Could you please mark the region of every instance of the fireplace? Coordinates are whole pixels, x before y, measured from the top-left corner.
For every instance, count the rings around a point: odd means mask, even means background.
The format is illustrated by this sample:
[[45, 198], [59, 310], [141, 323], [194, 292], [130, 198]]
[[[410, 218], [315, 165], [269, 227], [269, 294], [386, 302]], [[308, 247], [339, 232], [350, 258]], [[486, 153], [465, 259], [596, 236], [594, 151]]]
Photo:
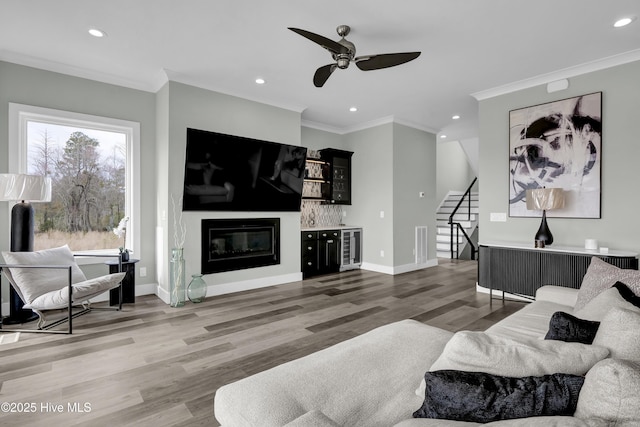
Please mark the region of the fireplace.
[[280, 218], [266, 218], [264, 219], [202, 219], [202, 252], [201, 273], [206, 274], [280, 264]]

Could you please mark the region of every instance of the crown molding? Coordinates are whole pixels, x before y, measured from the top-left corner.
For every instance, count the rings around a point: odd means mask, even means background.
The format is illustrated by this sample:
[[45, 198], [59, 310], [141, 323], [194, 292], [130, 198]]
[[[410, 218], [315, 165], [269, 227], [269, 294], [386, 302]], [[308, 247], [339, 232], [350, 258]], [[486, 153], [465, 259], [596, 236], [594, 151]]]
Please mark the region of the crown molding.
[[146, 82], [124, 78], [110, 74], [73, 66], [53, 61], [46, 60], [5, 50], [0, 52], [0, 60], [15, 64], [71, 76], [113, 85], [149, 92], [156, 93], [155, 82]]
[[397, 119], [393, 116], [388, 116], [377, 119], [357, 124], [352, 126], [342, 127], [338, 127], [322, 123], [306, 120], [301, 121], [302, 126], [315, 129], [342, 135], [368, 129], [387, 124], [393, 123], [405, 126], [422, 131], [434, 134], [437, 134], [439, 131], [426, 127], [401, 119]]
[[480, 101], [545, 84], [558, 80], [565, 79], [613, 67], [640, 60], [640, 49], [639, 49], [589, 62], [533, 77], [471, 94], [476, 99]]
[[311, 121], [307, 120], [301, 120], [301, 126], [336, 134], [340, 135], [344, 134], [343, 129], [333, 126], [318, 122]]
[[229, 91], [204, 82], [199, 81], [188, 76], [168, 69], [162, 69], [163, 73], [165, 74], [168, 81], [179, 83], [218, 93], [266, 105], [291, 111], [298, 113], [302, 113], [308, 106], [291, 103], [284, 103], [276, 102], [257, 97], [253, 97], [243, 93]]
[[415, 129], [434, 134], [436, 135], [442, 131], [443, 130], [439, 130], [408, 121], [400, 119], [395, 119], [395, 123]]

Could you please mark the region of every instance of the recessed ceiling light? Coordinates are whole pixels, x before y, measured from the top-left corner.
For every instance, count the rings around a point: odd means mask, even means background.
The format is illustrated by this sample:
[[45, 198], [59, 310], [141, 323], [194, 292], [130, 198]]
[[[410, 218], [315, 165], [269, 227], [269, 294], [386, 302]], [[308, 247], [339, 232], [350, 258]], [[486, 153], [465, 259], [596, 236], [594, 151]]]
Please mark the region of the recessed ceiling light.
[[635, 20], [635, 17], [627, 17], [618, 20], [614, 23], [614, 27], [619, 28], [619, 27], [623, 27], [629, 24]]
[[255, 81], [256, 84], [261, 85], [266, 83], [266, 80], [262, 78], [256, 78]]
[[453, 115], [452, 118], [454, 120], [460, 119], [460, 115]]
[[442, 139], [448, 138], [447, 137], [447, 135], [444, 135], [444, 134], [439, 137]]
[[354, 106], [350, 107], [349, 110], [350, 112], [354, 112], [358, 111], [358, 108]]
[[89, 34], [95, 37], [102, 38], [100, 37], [104, 37], [107, 35], [106, 32], [96, 28], [92, 28], [88, 30]]

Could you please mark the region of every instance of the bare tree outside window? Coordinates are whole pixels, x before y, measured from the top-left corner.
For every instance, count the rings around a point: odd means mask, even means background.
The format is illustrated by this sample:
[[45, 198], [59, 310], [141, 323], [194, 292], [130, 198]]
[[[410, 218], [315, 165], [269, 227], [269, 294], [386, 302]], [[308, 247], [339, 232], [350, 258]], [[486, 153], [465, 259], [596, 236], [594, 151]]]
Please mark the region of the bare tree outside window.
[[27, 128], [27, 163], [29, 173], [49, 176], [52, 180], [52, 201], [36, 205], [35, 250], [68, 244], [73, 251], [86, 250], [113, 249], [127, 245], [111, 232], [126, 214], [126, 135], [122, 133], [33, 121], [29, 121]]

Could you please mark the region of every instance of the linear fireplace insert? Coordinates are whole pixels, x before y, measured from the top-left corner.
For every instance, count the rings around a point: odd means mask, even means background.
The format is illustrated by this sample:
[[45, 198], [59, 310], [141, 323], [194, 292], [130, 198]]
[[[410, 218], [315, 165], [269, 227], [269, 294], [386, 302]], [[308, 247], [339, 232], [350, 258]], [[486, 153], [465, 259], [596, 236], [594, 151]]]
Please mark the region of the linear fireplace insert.
[[201, 273], [206, 274], [280, 264], [280, 218], [261, 218], [259, 219], [202, 219], [202, 250]]

